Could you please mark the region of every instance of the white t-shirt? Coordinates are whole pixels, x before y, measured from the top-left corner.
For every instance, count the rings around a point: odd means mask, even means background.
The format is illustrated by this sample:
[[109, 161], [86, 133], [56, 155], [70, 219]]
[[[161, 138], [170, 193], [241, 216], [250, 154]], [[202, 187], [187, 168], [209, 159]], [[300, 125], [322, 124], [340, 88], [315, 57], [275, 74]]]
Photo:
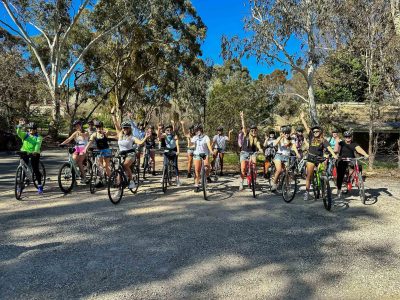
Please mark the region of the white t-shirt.
[[118, 142], [119, 150], [122, 151], [127, 151], [133, 149], [134, 139], [133, 135], [128, 136], [124, 135], [122, 135], [120, 140], [119, 138]]
[[206, 135], [199, 136], [197, 135], [191, 139], [191, 141], [195, 146], [194, 155], [198, 155], [202, 153], [206, 154], [207, 155], [209, 154], [209, 150], [207, 144], [210, 143], [210, 140], [208, 136]]
[[292, 148], [292, 146], [287, 140], [281, 139], [281, 140], [278, 144], [278, 149], [277, 153], [280, 154], [287, 156], [289, 156]]
[[215, 149], [219, 148], [223, 150], [223, 152], [226, 148], [226, 141], [228, 140], [228, 136], [216, 135], [213, 137], [214, 147]]

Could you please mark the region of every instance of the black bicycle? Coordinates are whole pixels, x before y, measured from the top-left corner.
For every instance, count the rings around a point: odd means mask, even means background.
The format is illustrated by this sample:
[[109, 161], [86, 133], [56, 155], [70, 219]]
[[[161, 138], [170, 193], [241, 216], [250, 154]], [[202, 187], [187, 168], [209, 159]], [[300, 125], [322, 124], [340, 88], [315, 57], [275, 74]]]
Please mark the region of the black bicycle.
[[176, 171], [176, 168], [174, 164], [174, 160], [176, 153], [175, 151], [170, 150], [166, 152], [164, 152], [165, 157], [166, 155], [168, 159], [168, 163], [163, 165], [162, 180], [162, 190], [165, 194], [169, 185], [170, 187], [173, 183], [173, 179], [175, 178]]
[[146, 174], [151, 174], [156, 170], [153, 170], [153, 160], [151, 156], [151, 153], [152, 149], [146, 147], [145, 150], [143, 161], [143, 179], [146, 179]]
[[216, 148], [217, 153], [215, 158], [213, 162], [212, 176], [214, 179], [214, 181], [216, 181], [218, 180], [218, 176], [222, 174], [222, 165], [221, 161], [222, 161], [221, 153], [222, 149], [220, 148]]
[[[136, 152], [136, 149], [131, 149], [133, 150], [121, 151], [115, 158], [118, 164], [112, 172], [109, 179], [107, 188], [108, 194], [110, 200], [113, 204], [117, 204], [121, 201], [123, 194], [125, 188], [129, 186], [129, 181], [123, 167], [123, 164], [128, 154]], [[134, 162], [131, 166], [132, 174], [132, 179], [135, 184], [135, 188], [130, 190], [134, 195], [137, 191], [139, 186], [139, 170]]]
[[[19, 166], [17, 168], [15, 179], [15, 196], [17, 200], [21, 199], [22, 192], [25, 187], [29, 186], [31, 182], [34, 184], [35, 188], [38, 188], [38, 183], [34, 172], [33, 171], [31, 163], [27, 164], [25, 162], [22, 158], [24, 156], [31, 156], [33, 155], [22, 151], [15, 152], [20, 156]], [[46, 186], [45, 185], [46, 179], [46, 172], [43, 163], [39, 160], [39, 170], [41, 174], [42, 180], [42, 187]]]

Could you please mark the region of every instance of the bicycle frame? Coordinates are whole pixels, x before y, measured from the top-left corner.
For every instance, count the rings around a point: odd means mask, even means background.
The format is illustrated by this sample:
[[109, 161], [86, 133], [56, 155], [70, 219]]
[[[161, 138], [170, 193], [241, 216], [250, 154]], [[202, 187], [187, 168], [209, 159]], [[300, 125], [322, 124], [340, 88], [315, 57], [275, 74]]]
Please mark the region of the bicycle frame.
[[250, 186], [251, 180], [251, 175], [253, 172], [254, 180], [255, 182], [257, 178], [257, 169], [256, 162], [253, 161], [257, 159], [256, 158], [257, 154], [251, 154], [249, 158], [245, 160], [246, 168], [246, 173], [248, 185]]

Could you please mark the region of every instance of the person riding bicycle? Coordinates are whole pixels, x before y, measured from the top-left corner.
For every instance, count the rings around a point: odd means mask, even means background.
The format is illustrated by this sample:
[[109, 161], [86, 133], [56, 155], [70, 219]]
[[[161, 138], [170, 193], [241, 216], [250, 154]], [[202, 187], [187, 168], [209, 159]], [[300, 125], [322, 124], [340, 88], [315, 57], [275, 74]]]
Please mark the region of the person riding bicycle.
[[102, 121], [95, 121], [94, 124], [96, 128], [96, 132], [91, 135], [89, 139], [89, 141], [86, 146], [84, 152], [87, 152], [90, 147], [92, 146], [93, 142], [96, 142], [97, 150], [99, 150], [99, 158], [100, 164], [102, 164], [105, 169], [106, 174], [108, 178], [111, 174], [110, 161], [111, 156], [112, 158], [112, 152], [109, 145], [108, 140], [107, 133], [104, 129], [104, 125]]
[[230, 141], [231, 137], [231, 134], [233, 130], [229, 130], [228, 132], [228, 136], [224, 136], [223, 133], [223, 128], [224, 127], [220, 126], [217, 129], [217, 133], [213, 138], [212, 143], [211, 145], [214, 150], [213, 151], [213, 159], [212, 166], [214, 169], [214, 163], [218, 153], [220, 154], [220, 165], [221, 167], [220, 176], [223, 176], [223, 161], [224, 155], [226, 148], [226, 142]]
[[283, 169], [283, 163], [288, 167], [289, 159], [291, 151], [295, 153], [298, 158], [300, 158], [300, 155], [298, 151], [294, 140], [292, 140], [290, 135], [291, 133], [291, 127], [288, 125], [281, 127], [281, 132], [279, 137], [273, 143], [274, 147], [277, 147], [277, 152], [274, 158], [274, 163], [276, 170], [274, 176], [273, 183], [270, 191], [275, 191], [277, 188], [277, 183], [280, 175]]
[[272, 161], [276, 153], [276, 147], [274, 146], [274, 142], [276, 139], [276, 134], [274, 130], [270, 129], [266, 135], [265, 133], [265, 140], [263, 145], [265, 150], [264, 154], [265, 156], [265, 160], [263, 168], [263, 173], [265, 179], [269, 176], [269, 169], [271, 165], [271, 161]]
[[152, 160], [152, 175], [154, 176], [156, 175], [155, 170], [155, 150], [157, 143], [157, 133], [156, 133], [153, 125], [148, 125], [146, 132], [147, 136], [144, 146], [147, 151], [150, 151], [150, 156]]
[[128, 188], [133, 190], [136, 189], [136, 185], [133, 179], [132, 181], [133, 176], [131, 166], [135, 162], [136, 156], [136, 149], [135, 145], [139, 146], [144, 144], [146, 140], [150, 135], [150, 133], [146, 133], [143, 139], [140, 140], [133, 136], [132, 131], [131, 123], [129, 121], [125, 121], [120, 124], [114, 114], [112, 114], [112, 118], [117, 132], [118, 140], [118, 146], [120, 152], [126, 151], [128, 152], [125, 159], [123, 163], [123, 167], [129, 181]]
[[[16, 132], [18, 136], [22, 141], [21, 153], [21, 157], [28, 166], [29, 164], [29, 159], [31, 162], [32, 170], [37, 180], [38, 186], [38, 193], [43, 194], [42, 177], [39, 167], [40, 156], [41, 150], [41, 146], [43, 138], [38, 134], [37, 129], [37, 125], [33, 122], [26, 124], [25, 119], [20, 119], [19, 123], [16, 127]], [[24, 126], [27, 130], [27, 132], [23, 130]]]
[[[340, 158], [355, 158], [355, 152], [356, 152], [367, 158], [370, 156], [359, 146], [359, 144], [353, 141], [353, 134], [349, 131], [345, 131], [343, 135], [344, 137], [344, 141], [338, 141], [335, 148], [335, 152], [338, 153]], [[343, 182], [344, 176], [348, 167], [352, 167], [349, 161], [343, 160], [339, 160], [337, 164], [337, 198], [341, 198], [342, 194], [341, 190]], [[361, 165], [360, 170], [361, 172]]]
[[[338, 143], [340, 140], [338, 132], [339, 131], [335, 128], [333, 128], [331, 132], [331, 137], [327, 138], [327, 140], [333, 150], [334, 149], [336, 148], [337, 141]], [[335, 153], [337, 153], [336, 150], [335, 151]]]
[[182, 129], [183, 133], [187, 140], [187, 157], [188, 161], [187, 170], [187, 178], [192, 178], [192, 174], [191, 171], [193, 162], [193, 158], [194, 154], [195, 146], [191, 141], [191, 139], [195, 136], [195, 132], [194, 131], [195, 125], [192, 124], [189, 128], [189, 130], [190, 131], [186, 132], [185, 127], [185, 123], [183, 120], [181, 121]]
[[161, 123], [158, 127], [158, 137], [164, 149], [164, 157], [163, 166], [167, 168], [169, 160], [172, 160], [174, 164], [176, 179], [176, 185], [178, 186], [182, 185], [179, 179], [178, 156], [180, 151], [178, 136], [173, 132], [173, 125], [168, 125], [164, 127], [164, 132], [161, 131], [163, 127], [162, 127]]
[[303, 152], [307, 147], [307, 141], [305, 140], [304, 133], [304, 127], [302, 126], [297, 126], [296, 129], [296, 133], [294, 133], [291, 137], [295, 145], [297, 150], [301, 157], [303, 157]]
[[73, 125], [75, 130], [67, 139], [63, 141], [60, 145], [64, 145], [69, 144], [73, 139], [75, 142], [75, 150], [73, 154], [73, 160], [75, 161], [79, 168], [81, 176], [81, 184], [87, 184], [85, 171], [84, 166], [84, 161], [86, 157], [85, 148], [88, 142], [89, 135], [83, 130], [82, 122], [79, 120], [75, 120], [72, 125]]
[[258, 152], [262, 153], [263, 151], [258, 138], [258, 129], [256, 125], [251, 125], [249, 133], [247, 132], [247, 128], [245, 124], [243, 111], [241, 111], [240, 114], [242, 126], [243, 138], [243, 143], [241, 148], [240, 157], [241, 173], [241, 177], [239, 187], [239, 191], [242, 191], [244, 189], [243, 186], [244, 180], [246, 177], [246, 162], [251, 158], [255, 164], [256, 162], [256, 158], [250, 155], [252, 154], [258, 151]]
[[[134, 137], [140, 140], [143, 139], [146, 133], [145, 126], [146, 126], [145, 122], [141, 121], [137, 123], [132, 119], [133, 114], [131, 113], [133, 112], [128, 112], [127, 115], [132, 128], [132, 133]], [[137, 151], [137, 157], [139, 165], [140, 165], [140, 158], [143, 147], [139, 147]], [[114, 114], [114, 107], [111, 112], [111, 114]]]
[[327, 141], [324, 137], [323, 131], [322, 127], [318, 125], [314, 125], [313, 127], [309, 128], [304, 118], [304, 114], [302, 111], [301, 115], [301, 119], [305, 128], [307, 132], [309, 132], [308, 136], [309, 142], [309, 147], [306, 166], [307, 173], [306, 182], [306, 191], [304, 195], [304, 199], [306, 202], [309, 198], [309, 194], [312, 176], [313, 176], [315, 167], [324, 159], [324, 153], [327, 149], [334, 158], [338, 158], [337, 157], [333, 150]]
[[210, 173], [210, 169], [209, 156], [212, 152], [211, 142], [209, 136], [204, 134], [204, 130], [203, 125], [199, 124], [194, 127], [195, 136], [191, 140], [192, 143], [195, 144], [194, 155], [193, 160], [194, 158], [195, 180], [195, 192], [199, 192], [200, 190], [199, 184], [201, 176], [201, 161], [204, 156], [204, 164], [206, 171], [207, 182], [211, 183]]

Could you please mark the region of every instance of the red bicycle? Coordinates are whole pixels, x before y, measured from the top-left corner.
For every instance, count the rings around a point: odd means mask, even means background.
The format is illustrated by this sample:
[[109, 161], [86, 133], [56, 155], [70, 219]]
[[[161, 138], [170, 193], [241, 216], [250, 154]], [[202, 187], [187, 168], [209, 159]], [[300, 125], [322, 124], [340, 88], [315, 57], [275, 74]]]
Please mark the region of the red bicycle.
[[253, 152], [255, 153], [250, 153], [249, 157], [246, 160], [246, 172], [247, 182], [248, 186], [252, 188], [253, 197], [256, 198], [257, 171], [256, 162], [256, 158], [258, 154], [258, 152]]
[[358, 188], [360, 198], [363, 204], [365, 204], [366, 200], [365, 190], [364, 186], [364, 182], [360, 168], [359, 163], [359, 161], [364, 159], [364, 157], [359, 157], [361, 158], [341, 158], [342, 161], [346, 161], [351, 163], [352, 169], [352, 171], [350, 167], [347, 168], [343, 182], [346, 188], [346, 193], [350, 191], [354, 185]]

